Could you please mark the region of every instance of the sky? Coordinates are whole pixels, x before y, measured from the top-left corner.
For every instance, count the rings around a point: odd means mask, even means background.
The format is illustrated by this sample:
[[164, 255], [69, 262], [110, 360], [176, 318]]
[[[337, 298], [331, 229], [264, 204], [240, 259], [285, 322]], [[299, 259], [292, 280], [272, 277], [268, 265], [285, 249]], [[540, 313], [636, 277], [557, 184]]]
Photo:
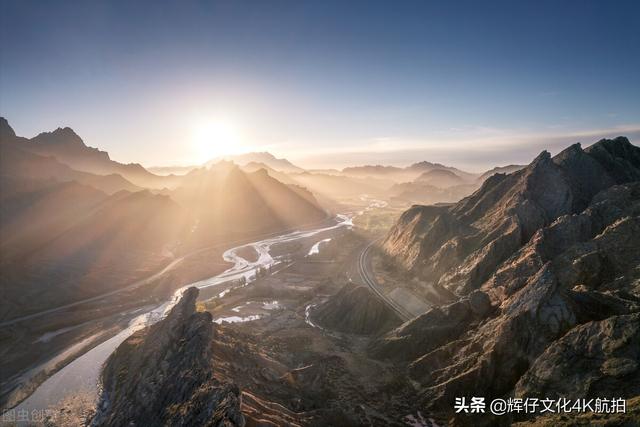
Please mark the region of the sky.
[[352, 164], [375, 163], [403, 165], [422, 160], [442, 162], [477, 171], [500, 164], [526, 163], [544, 148], [554, 152], [575, 141], [588, 145], [603, 137], [626, 135], [637, 145], [640, 140], [640, 2], [636, 1], [391, 1], [158, 1], [64, 1], [0, 0], [0, 114], [8, 119], [18, 135], [30, 137], [47, 130], [70, 125], [89, 145], [108, 151], [113, 159], [148, 166], [194, 164], [218, 155], [266, 150], [307, 167], [341, 167]]

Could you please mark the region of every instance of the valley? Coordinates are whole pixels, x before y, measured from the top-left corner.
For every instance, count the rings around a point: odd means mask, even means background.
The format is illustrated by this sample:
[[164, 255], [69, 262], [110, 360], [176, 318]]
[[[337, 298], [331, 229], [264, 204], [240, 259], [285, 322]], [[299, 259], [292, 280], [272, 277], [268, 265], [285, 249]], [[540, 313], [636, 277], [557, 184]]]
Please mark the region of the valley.
[[[573, 146], [552, 158], [544, 153], [520, 172], [492, 177], [478, 192], [454, 205], [415, 206], [402, 214], [387, 235], [375, 233], [375, 213], [361, 219], [359, 224], [374, 224], [369, 230], [354, 227], [324, 243], [319, 253], [310, 256], [304, 247], [305, 259], [220, 296], [190, 306], [191, 318], [206, 312], [215, 325], [201, 350], [209, 355], [200, 367], [218, 391], [230, 386], [236, 402], [215, 415], [235, 424], [260, 425], [407, 425], [418, 421], [422, 425], [500, 425], [554, 422], [549, 418], [527, 415], [455, 414], [452, 402], [456, 396], [479, 395], [494, 399], [509, 395], [524, 396], [636, 396], [638, 325], [637, 265], [635, 242], [639, 150], [624, 139], [600, 141], [584, 151]], [[119, 401], [99, 414], [109, 420], [144, 419], [146, 413]], [[499, 245], [523, 244], [509, 239], [509, 227], [494, 225], [511, 221], [509, 214], [515, 215], [525, 243], [500, 259]], [[109, 393], [135, 396], [141, 384], [108, 375]], [[509, 206], [534, 200], [539, 210], [555, 209], [556, 219], [521, 215], [523, 211]], [[460, 260], [453, 264], [452, 254], [438, 255], [423, 268], [426, 254], [413, 251], [447, 250], [454, 245], [461, 245]], [[573, 193], [569, 198], [550, 198], [544, 189], [553, 173], [538, 173], [539, 167], [557, 169], [553, 190]], [[565, 388], [561, 379], [569, 374], [580, 384], [589, 384], [584, 378], [598, 378], [592, 389]], [[577, 185], [571, 174], [587, 170], [602, 187]], [[607, 271], [600, 260], [586, 276], [581, 258], [602, 259], [615, 251], [619, 257], [606, 261]], [[125, 357], [138, 357], [148, 345], [143, 335], [130, 343], [132, 354]], [[475, 271], [492, 262], [493, 276], [481, 279]], [[192, 367], [178, 362], [168, 368], [187, 376]], [[107, 375], [123, 363], [116, 354], [107, 364]], [[487, 224], [493, 243], [482, 240], [482, 226]], [[465, 230], [475, 233], [468, 243], [457, 242]], [[446, 244], [438, 233], [452, 233], [454, 241]], [[635, 408], [619, 419], [632, 422]], [[578, 370], [566, 361], [583, 358]], [[488, 220], [463, 210], [490, 214]], [[562, 209], [576, 209], [577, 214], [563, 216]], [[532, 235], [529, 221], [542, 227]], [[170, 333], [180, 333], [190, 327], [184, 324]], [[568, 347], [583, 346], [580, 352], [569, 353]], [[474, 221], [470, 227], [462, 222], [468, 215]], [[154, 398], [165, 400], [162, 388]], [[455, 269], [469, 261], [472, 268]], [[474, 285], [474, 280], [484, 280], [482, 286]], [[457, 222], [446, 215], [459, 215]], [[616, 240], [618, 249], [607, 245]], [[199, 387], [197, 380], [188, 387]]]
[[[151, 182], [164, 182], [164, 188], [125, 187], [109, 194], [98, 173], [87, 182], [87, 174], [123, 169], [85, 144], [69, 128], [22, 140], [5, 123], [3, 193], [3, 266], [2, 373], [0, 402], [7, 413], [47, 411], [50, 425], [122, 425], [128, 422], [248, 425], [489, 425], [545, 421], [544, 417], [482, 414], [471, 417], [455, 413], [452, 401], [461, 396], [480, 395], [495, 399], [514, 395], [557, 396], [570, 393], [550, 375], [598, 378], [593, 390], [571, 391], [574, 396], [618, 393], [625, 397], [636, 397], [638, 303], [637, 227], [640, 150], [623, 137], [598, 142], [584, 149], [576, 143], [553, 157], [545, 151], [528, 165], [497, 167], [482, 175], [423, 161], [404, 168], [364, 166], [335, 171], [306, 171], [264, 152], [235, 159], [222, 159], [177, 175], [155, 175]], [[398, 186], [420, 188], [430, 198], [414, 200], [398, 198]], [[582, 370], [567, 369], [567, 358], [577, 359], [590, 352], [603, 363], [584, 362]], [[81, 173], [52, 156], [39, 157], [52, 143], [59, 158], [84, 169]], [[581, 354], [554, 350], [582, 345]], [[27, 171], [45, 166], [52, 176]], [[596, 340], [602, 348], [585, 347], [584, 340]], [[20, 167], [6, 161], [17, 157]]]
[[640, 427], [640, 4], [639, 0], [491, 1], [335, 1], [0, 0], [0, 427]]

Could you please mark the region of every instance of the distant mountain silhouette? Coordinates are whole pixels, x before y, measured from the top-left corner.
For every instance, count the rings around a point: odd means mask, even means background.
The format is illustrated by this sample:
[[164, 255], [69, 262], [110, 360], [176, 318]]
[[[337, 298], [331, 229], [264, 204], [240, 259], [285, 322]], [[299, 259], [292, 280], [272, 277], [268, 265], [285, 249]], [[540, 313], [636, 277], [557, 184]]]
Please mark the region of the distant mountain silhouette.
[[449, 170], [445, 169], [435, 169], [422, 173], [415, 181], [435, 186], [441, 188], [446, 188], [458, 185], [464, 184], [465, 182], [462, 178], [455, 173]]
[[232, 162], [221, 161], [208, 168], [197, 169], [186, 175], [181, 185], [168, 194], [192, 213], [198, 224], [197, 236], [209, 239], [243, 233], [271, 231], [296, 227], [325, 219], [326, 214], [311, 193], [304, 188], [294, 185], [287, 185], [270, 176], [264, 168], [247, 174]]
[[262, 163], [277, 171], [290, 173], [293, 172], [302, 172], [305, 170], [295, 165], [288, 160], [283, 158], [277, 158], [269, 152], [251, 152], [237, 155], [225, 156], [210, 160], [206, 165], [211, 165], [217, 163], [222, 160], [232, 161], [237, 164], [243, 166], [250, 163]]
[[396, 201], [414, 204], [422, 204], [427, 205], [441, 203], [451, 203], [456, 202], [469, 195], [479, 187], [477, 185], [469, 184], [456, 185], [444, 188], [417, 181], [394, 184], [389, 190], [388, 194], [392, 201]]
[[[92, 147], [88, 147], [78, 135], [69, 127], [55, 129], [51, 132], [44, 132], [31, 139], [19, 138], [19, 142], [23, 143], [19, 148], [43, 156], [52, 157], [76, 170], [102, 175], [118, 174], [139, 187], [160, 188], [171, 186], [173, 182], [172, 177], [163, 177], [152, 174], [139, 164], [124, 164], [111, 160], [108, 153]], [[5, 118], [0, 118], [1, 133], [8, 135], [13, 132]]]
[[[142, 189], [116, 174], [100, 175], [75, 170], [65, 164], [59, 162], [53, 157], [36, 154], [29, 149], [28, 139], [17, 137], [5, 119], [1, 119], [0, 124], [0, 164], [3, 175], [15, 179], [19, 178], [29, 180], [75, 181], [80, 183], [89, 185], [106, 193], [110, 194], [122, 190], [137, 191]], [[3, 188], [4, 192], [12, 190], [9, 188]]]
[[460, 170], [454, 167], [444, 165], [437, 163], [433, 163], [426, 161], [422, 161], [413, 164], [407, 167], [402, 168], [393, 166], [371, 165], [348, 167], [343, 169], [342, 173], [349, 176], [360, 177], [372, 177], [384, 179], [390, 179], [396, 182], [407, 182], [415, 180], [421, 175], [425, 173], [437, 170], [449, 171], [459, 177], [466, 182], [470, 182], [476, 179], [477, 175]]
[[484, 182], [488, 178], [493, 175], [497, 173], [502, 173], [507, 174], [523, 169], [527, 165], [509, 165], [503, 166], [495, 167], [481, 174], [477, 181]]

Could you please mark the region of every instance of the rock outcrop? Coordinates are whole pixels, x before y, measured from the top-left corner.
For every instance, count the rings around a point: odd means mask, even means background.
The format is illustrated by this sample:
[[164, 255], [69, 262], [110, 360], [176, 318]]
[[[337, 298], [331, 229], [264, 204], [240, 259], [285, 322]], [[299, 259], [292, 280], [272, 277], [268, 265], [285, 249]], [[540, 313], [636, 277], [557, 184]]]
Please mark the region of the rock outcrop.
[[444, 307], [436, 307], [404, 324], [386, 335], [372, 345], [371, 351], [376, 357], [410, 361], [437, 348], [458, 337], [487, 316], [493, 308], [488, 296], [480, 291], [475, 291], [467, 297]]
[[614, 185], [638, 180], [640, 175], [640, 148], [633, 146], [624, 136], [611, 140], [602, 140], [584, 150], [576, 143], [552, 158], [548, 152], [543, 152], [527, 167], [508, 175], [495, 174], [486, 180], [478, 191], [451, 207], [415, 206], [403, 214], [383, 243], [385, 250], [408, 270], [460, 296], [480, 287], [491, 275], [499, 265], [530, 240], [537, 230], [554, 222], [558, 217], [582, 212], [597, 193]]
[[[374, 356], [408, 360], [411, 375], [426, 387], [422, 397], [425, 405], [436, 410], [450, 408], [455, 396], [468, 395], [498, 397], [510, 393], [520, 379], [544, 352], [557, 346], [559, 339], [569, 339], [573, 329], [587, 322], [622, 319], [627, 323], [637, 322], [637, 316], [627, 317], [640, 311], [640, 247], [640, 218], [637, 211], [640, 206], [640, 183], [635, 183], [611, 188], [596, 196], [589, 208], [579, 215], [563, 216], [549, 226], [538, 231], [531, 241], [504, 262], [482, 287], [497, 312], [488, 311], [474, 319], [465, 307], [465, 298], [446, 307], [435, 308], [383, 337], [373, 346]], [[577, 382], [588, 382], [588, 376], [576, 369]], [[601, 369], [596, 365], [584, 368]]]
[[156, 425], [173, 426], [244, 426], [244, 418], [240, 411], [240, 391], [236, 385], [219, 381], [214, 374], [212, 341], [214, 337], [214, 326], [209, 312], [195, 312], [195, 303], [198, 293], [197, 288], [189, 288], [165, 319], [132, 335], [107, 360], [102, 376], [103, 390], [101, 408], [94, 421], [94, 425], [107, 426], [133, 425], [138, 426]]
[[400, 325], [401, 321], [397, 314], [378, 298], [372, 294], [368, 288], [351, 283], [347, 283], [341, 290], [312, 311], [311, 316], [314, 321], [324, 328], [343, 332], [367, 335], [381, 334]]
[[435, 308], [377, 339], [371, 347], [374, 356], [406, 363], [411, 377], [422, 386], [420, 400], [430, 411], [451, 413], [455, 396], [483, 396], [488, 399], [507, 396], [633, 397], [638, 395], [640, 308], [640, 184], [637, 180], [640, 169], [640, 150], [623, 138], [604, 140], [585, 150], [575, 144], [553, 158], [545, 153], [526, 168], [510, 175], [492, 175], [478, 192], [452, 207], [414, 207], [404, 214], [385, 242], [386, 251], [403, 259], [407, 269], [438, 281], [439, 285], [459, 295], [458, 300], [446, 306]]
[[604, 396], [640, 396], [640, 312], [630, 315], [616, 316], [600, 321], [593, 321], [575, 328], [552, 345], [540, 356], [516, 385], [515, 394], [519, 396], [541, 397], [555, 399], [561, 397], [576, 399], [581, 398], [596, 398]]

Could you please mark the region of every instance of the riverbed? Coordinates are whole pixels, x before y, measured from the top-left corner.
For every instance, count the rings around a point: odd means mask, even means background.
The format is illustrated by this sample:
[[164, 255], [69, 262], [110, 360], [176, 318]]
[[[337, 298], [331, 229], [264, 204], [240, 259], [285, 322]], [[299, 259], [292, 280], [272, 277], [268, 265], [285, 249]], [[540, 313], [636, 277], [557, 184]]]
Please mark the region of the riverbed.
[[[352, 217], [347, 215], [337, 215], [336, 224], [311, 230], [297, 231], [235, 247], [224, 252], [223, 259], [234, 265], [221, 274], [189, 284], [176, 291], [170, 300], [134, 318], [126, 329], [80, 356], [43, 382], [33, 393], [13, 410], [17, 414], [31, 413], [58, 406], [63, 401], [74, 395], [82, 395], [91, 401], [97, 401], [99, 394], [99, 378], [102, 366], [112, 352], [127, 338], [135, 332], [162, 319], [179, 300], [185, 289], [194, 286], [202, 289], [240, 280], [249, 283], [255, 279], [260, 270], [268, 270], [283, 262], [285, 257], [271, 255], [271, 248], [276, 245], [303, 239], [307, 239], [315, 235], [340, 228], [353, 226]], [[256, 261], [250, 261], [240, 256], [239, 252], [249, 247], [258, 254]]]

